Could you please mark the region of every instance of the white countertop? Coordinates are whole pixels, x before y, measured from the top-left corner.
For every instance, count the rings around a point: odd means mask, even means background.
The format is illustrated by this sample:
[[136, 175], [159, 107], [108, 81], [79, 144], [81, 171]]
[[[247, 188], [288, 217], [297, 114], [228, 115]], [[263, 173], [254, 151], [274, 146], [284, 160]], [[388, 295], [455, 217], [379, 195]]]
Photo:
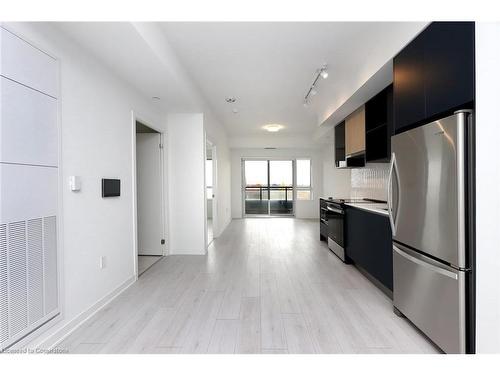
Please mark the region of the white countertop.
[[388, 216], [387, 205], [386, 203], [345, 203], [346, 205], [354, 207], [370, 212], [386, 216]]

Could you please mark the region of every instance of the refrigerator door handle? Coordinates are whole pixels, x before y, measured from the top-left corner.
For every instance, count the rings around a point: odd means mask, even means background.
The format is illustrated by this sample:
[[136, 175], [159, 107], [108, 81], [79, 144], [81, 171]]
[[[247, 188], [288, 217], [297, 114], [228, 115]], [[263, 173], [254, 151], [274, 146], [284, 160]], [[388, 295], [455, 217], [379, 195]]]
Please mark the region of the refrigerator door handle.
[[[398, 164], [396, 157], [396, 155], [394, 152], [394, 168], [393, 166], [397, 190], [396, 199], [396, 203], [397, 201], [396, 207], [392, 207], [393, 209], [394, 214], [393, 219], [395, 232], [397, 230], [398, 216], [399, 210], [399, 206], [401, 190], [399, 173]], [[392, 188], [392, 184], [391, 186], [391, 199], [393, 195]], [[391, 206], [392, 204], [394, 202], [391, 202]]]
[[389, 169], [389, 173], [387, 187], [387, 195], [388, 209], [388, 213], [392, 234], [394, 237], [396, 233], [396, 231], [395, 224], [393, 216], [393, 209], [392, 202], [393, 204], [392, 187], [392, 180], [393, 172], [395, 164], [395, 154], [394, 151], [391, 155], [391, 160]]

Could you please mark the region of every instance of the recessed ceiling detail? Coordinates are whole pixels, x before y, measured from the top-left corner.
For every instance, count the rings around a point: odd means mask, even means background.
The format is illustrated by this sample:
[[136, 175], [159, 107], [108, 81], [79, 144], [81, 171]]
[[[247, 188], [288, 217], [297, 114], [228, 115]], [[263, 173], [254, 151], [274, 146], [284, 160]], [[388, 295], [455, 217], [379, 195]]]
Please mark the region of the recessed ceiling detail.
[[[280, 135], [308, 140], [323, 121], [333, 113], [376, 72], [426, 26], [426, 22], [164, 22], [160, 23], [136, 22], [65, 22], [52, 25], [91, 54], [146, 98], [155, 103], [161, 113], [210, 111], [216, 121], [222, 123], [230, 138], [261, 137], [263, 130], [260, 125], [271, 123], [286, 124], [286, 129]], [[306, 110], [302, 104], [314, 72], [324, 62], [328, 62], [329, 79], [320, 81], [318, 92]], [[234, 97], [237, 103], [227, 103], [225, 99]], [[152, 96], [161, 97], [160, 101], [152, 101]], [[239, 110], [238, 114], [233, 114], [234, 107]]]
[[[162, 24], [168, 41], [179, 60], [213, 110], [214, 114], [224, 125], [230, 137], [261, 136], [263, 131], [260, 125], [271, 123], [286, 124], [286, 129], [278, 134], [290, 137], [311, 137], [321, 123], [405, 45], [424, 27], [426, 23], [401, 22], [190, 22], [167, 22]], [[320, 77], [318, 92], [307, 108], [303, 107], [304, 98], [317, 69], [327, 62], [329, 75], [327, 81]], [[236, 116], [231, 110], [237, 106], [224, 100], [229, 97], [236, 97], [239, 111]]]

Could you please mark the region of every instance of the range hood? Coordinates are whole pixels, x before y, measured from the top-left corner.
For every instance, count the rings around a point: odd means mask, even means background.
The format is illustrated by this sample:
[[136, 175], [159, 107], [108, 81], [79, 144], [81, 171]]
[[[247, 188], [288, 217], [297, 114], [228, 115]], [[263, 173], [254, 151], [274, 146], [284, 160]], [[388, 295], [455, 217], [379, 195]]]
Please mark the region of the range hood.
[[365, 153], [366, 152], [363, 151], [349, 155], [346, 155], [345, 160], [337, 160], [336, 163], [336, 167], [340, 169], [344, 169], [355, 168], [364, 167], [365, 165]]

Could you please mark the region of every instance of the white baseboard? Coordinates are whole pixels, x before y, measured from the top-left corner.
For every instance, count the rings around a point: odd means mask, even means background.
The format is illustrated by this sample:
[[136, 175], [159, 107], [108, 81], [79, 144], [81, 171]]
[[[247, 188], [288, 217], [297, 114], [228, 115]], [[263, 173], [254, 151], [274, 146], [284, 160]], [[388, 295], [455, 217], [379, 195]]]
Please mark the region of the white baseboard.
[[26, 345], [26, 346], [33, 347], [43, 348], [48, 350], [53, 349], [73, 332], [122, 293], [137, 280], [136, 276], [134, 275], [114, 290], [99, 300], [88, 309], [81, 313], [71, 320], [60, 327], [54, 327], [55, 331], [50, 333], [39, 340], [37, 340]]

